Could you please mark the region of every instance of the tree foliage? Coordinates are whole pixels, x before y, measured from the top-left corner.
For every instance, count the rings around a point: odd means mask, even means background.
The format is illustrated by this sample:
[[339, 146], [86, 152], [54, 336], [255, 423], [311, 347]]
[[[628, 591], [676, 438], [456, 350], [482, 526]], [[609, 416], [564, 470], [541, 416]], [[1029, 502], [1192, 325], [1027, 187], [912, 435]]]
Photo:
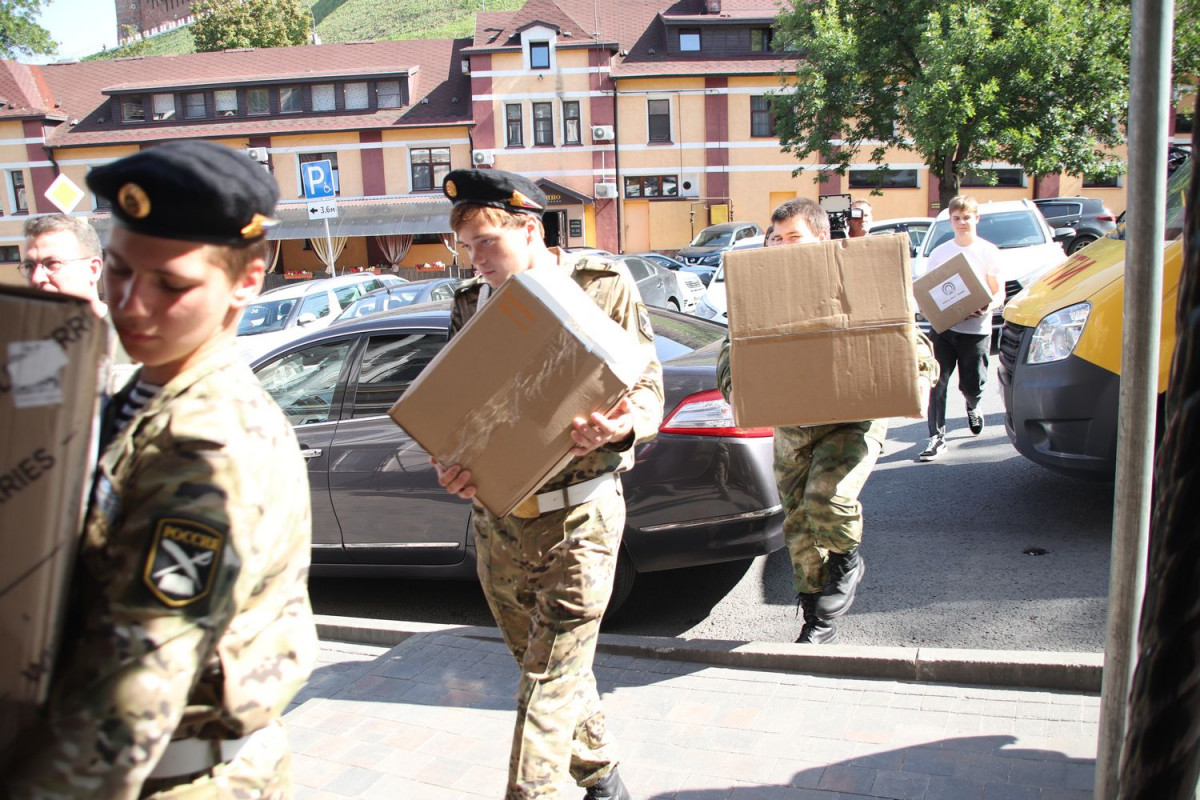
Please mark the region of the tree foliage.
[[253, 47], [258, 48], [282, 47], [309, 43], [312, 26], [312, 15], [307, 3], [297, 0], [204, 0], [192, 6], [196, 19], [191, 28], [197, 51], [218, 51], [227, 49]]
[[830, 169], [843, 175], [858, 153], [867, 151], [881, 171], [890, 148], [916, 152], [939, 181], [942, 206], [959, 191], [964, 174], [992, 162], [1006, 162], [1038, 177], [1062, 171], [1077, 174], [1110, 173], [1120, 168], [1110, 150], [1122, 143], [1128, 92], [1129, 14], [1127, 5], [1096, 0], [814, 0], [798, 2], [779, 17], [777, 43], [798, 54], [793, 91], [778, 92], [773, 99], [777, 130], [784, 149], [802, 160], [814, 154]]
[[38, 23], [38, 18], [43, 7], [47, 5], [50, 0], [0, 0], [0, 54], [7, 58], [16, 58], [21, 55], [46, 54], [54, 54], [57, 50], [57, 44], [51, 37], [50, 33]]

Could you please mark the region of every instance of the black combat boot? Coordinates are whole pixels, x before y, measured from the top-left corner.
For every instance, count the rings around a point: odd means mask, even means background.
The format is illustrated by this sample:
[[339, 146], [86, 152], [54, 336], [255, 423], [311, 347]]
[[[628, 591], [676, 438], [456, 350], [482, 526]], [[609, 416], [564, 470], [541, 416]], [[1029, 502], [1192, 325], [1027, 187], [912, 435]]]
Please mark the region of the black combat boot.
[[865, 563], [857, 548], [848, 554], [829, 553], [828, 562], [828, 577], [824, 589], [817, 597], [815, 607], [816, 614], [823, 619], [829, 620], [842, 616], [849, 610], [853, 602], [856, 590], [865, 572]]
[[631, 796], [618, 773], [618, 769], [614, 766], [610, 772], [586, 790], [585, 800], [631, 800]]
[[813, 594], [799, 594], [798, 601], [804, 615], [804, 623], [801, 633], [795, 642], [800, 643], [820, 644], [831, 643], [837, 639], [836, 627], [832, 620], [819, 617], [815, 609], [819, 595]]

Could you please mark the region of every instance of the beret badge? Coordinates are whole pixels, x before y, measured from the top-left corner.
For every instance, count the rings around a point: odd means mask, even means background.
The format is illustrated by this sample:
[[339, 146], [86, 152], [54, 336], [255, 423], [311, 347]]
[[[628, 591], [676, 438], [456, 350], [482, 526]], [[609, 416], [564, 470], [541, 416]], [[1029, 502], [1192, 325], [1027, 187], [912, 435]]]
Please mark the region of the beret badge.
[[128, 216], [134, 219], [143, 219], [149, 215], [151, 210], [151, 203], [145, 191], [138, 185], [134, 183], [127, 183], [119, 190], [117, 198], [121, 207]]
[[240, 229], [240, 233], [244, 239], [250, 239], [262, 236], [267, 229], [276, 225], [278, 220], [263, 215], [256, 212], [249, 223]]
[[537, 210], [541, 210], [542, 207], [537, 203], [519, 191], [514, 190], [508, 203], [514, 207]]
[[457, 188], [455, 184], [452, 180], [446, 180], [444, 187], [444, 191], [448, 197], [453, 198], [457, 196]]

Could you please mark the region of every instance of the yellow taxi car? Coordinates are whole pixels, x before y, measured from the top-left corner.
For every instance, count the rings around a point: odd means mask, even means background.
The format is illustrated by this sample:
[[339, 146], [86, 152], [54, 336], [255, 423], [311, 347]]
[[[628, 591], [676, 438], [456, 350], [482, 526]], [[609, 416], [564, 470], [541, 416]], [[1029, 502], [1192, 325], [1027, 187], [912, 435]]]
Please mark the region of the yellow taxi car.
[[[1115, 231], [1079, 251], [1012, 298], [1004, 310], [1004, 324], [1000, 336], [998, 373], [1006, 409], [1005, 428], [1016, 449], [1029, 460], [1061, 473], [1086, 479], [1113, 480], [1115, 465], [1124, 304], [1125, 227], [1122, 223]], [[1163, 303], [1158, 386], [1161, 407], [1175, 342], [1175, 309], [1183, 252], [1182, 238], [1185, 226], [1185, 198], [1191, 173], [1190, 159], [1174, 170], [1168, 182], [1164, 246]]]

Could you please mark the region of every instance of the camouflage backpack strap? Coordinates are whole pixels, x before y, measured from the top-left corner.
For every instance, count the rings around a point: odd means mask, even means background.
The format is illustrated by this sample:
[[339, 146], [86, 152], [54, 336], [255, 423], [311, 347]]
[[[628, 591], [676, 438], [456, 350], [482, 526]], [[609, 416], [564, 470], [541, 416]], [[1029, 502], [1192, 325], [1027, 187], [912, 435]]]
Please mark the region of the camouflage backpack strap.
[[940, 375], [940, 366], [936, 359], [932, 341], [922, 332], [918, 329], [914, 328], [917, 359], [918, 379], [924, 388], [926, 380], [930, 388], [938, 382]]

